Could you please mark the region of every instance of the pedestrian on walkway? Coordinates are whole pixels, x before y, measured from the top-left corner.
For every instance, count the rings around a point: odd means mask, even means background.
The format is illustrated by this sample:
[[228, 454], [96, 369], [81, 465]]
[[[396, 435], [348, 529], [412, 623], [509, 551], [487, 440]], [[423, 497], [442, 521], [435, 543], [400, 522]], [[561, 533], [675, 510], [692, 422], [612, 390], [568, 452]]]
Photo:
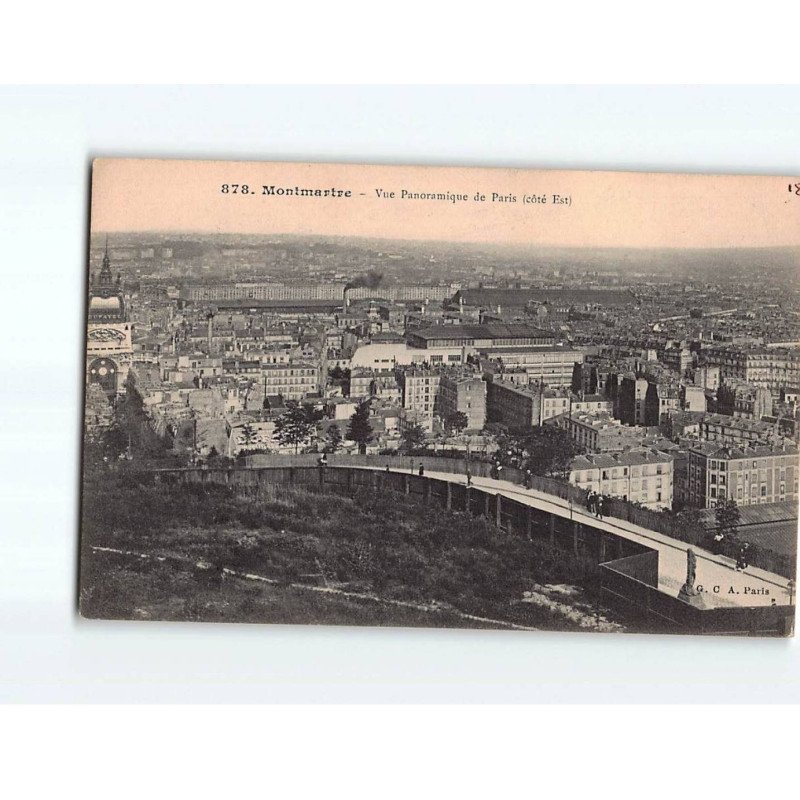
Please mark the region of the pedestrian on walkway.
[[718, 530], [715, 534], [712, 541], [712, 553], [716, 555], [720, 555], [723, 551], [724, 541], [724, 535], [722, 531]]
[[738, 553], [735, 567], [736, 571], [743, 571], [747, 569], [749, 565], [748, 558], [749, 543], [745, 542], [742, 545]]
[[424, 467], [422, 463], [420, 463], [418, 471], [418, 475], [422, 477], [423, 475], [424, 477]]
[[605, 509], [605, 499], [603, 495], [598, 495], [596, 499], [596, 516], [602, 520]]
[[591, 513], [596, 513], [596, 495], [593, 489], [587, 490], [586, 503], [587, 510]]
[[527, 469], [524, 476], [524, 486], [527, 490], [532, 488], [532, 474], [530, 469]]
[[502, 475], [503, 465], [498, 463], [496, 473], [496, 479], [501, 479]]
[[469, 467], [467, 467], [466, 472], [466, 486], [468, 487], [472, 485], [472, 476]]

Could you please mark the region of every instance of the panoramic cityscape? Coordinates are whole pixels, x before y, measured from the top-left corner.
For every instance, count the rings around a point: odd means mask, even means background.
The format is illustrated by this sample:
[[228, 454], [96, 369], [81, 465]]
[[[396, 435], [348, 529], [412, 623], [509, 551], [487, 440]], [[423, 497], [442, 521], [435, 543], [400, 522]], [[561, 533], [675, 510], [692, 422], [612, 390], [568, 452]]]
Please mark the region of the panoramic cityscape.
[[243, 621], [788, 634], [793, 624], [798, 488], [798, 398], [800, 394], [800, 300], [796, 288], [797, 249], [707, 250], [573, 250], [337, 237], [144, 233], [95, 235], [91, 241], [86, 366], [82, 612], [89, 616]]

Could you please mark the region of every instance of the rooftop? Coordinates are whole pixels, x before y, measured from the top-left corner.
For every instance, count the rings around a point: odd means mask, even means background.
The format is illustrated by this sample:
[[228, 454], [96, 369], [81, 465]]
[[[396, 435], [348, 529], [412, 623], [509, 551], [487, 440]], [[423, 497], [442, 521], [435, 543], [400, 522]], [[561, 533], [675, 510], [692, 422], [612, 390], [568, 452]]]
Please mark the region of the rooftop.
[[628, 290], [602, 289], [487, 289], [463, 289], [454, 296], [454, 302], [458, 303], [459, 299], [463, 299], [464, 304], [474, 306], [508, 306], [521, 307], [531, 303], [546, 303], [554, 305], [592, 305], [617, 306], [635, 302], [637, 298]]
[[495, 379], [492, 384], [520, 394], [532, 397], [559, 398], [568, 399], [571, 393], [565, 390], [547, 388], [542, 389], [539, 384], [528, 384], [526, 385], [500, 379]]
[[590, 454], [576, 456], [571, 463], [571, 468], [580, 470], [595, 467], [635, 466], [645, 464], [659, 464], [668, 463], [673, 460], [672, 456], [654, 449], [638, 448], [613, 454]]
[[733, 446], [712, 442], [699, 442], [690, 446], [689, 451], [709, 457], [725, 460], [731, 460], [784, 455], [798, 455], [798, 449], [796, 445], [792, 444], [771, 445], [759, 444], [752, 446]]
[[580, 348], [565, 344], [552, 344], [548, 345], [532, 345], [504, 347], [500, 350], [493, 350], [490, 348], [483, 348], [479, 351], [481, 354], [496, 353], [501, 357], [503, 355], [519, 353], [533, 355], [543, 353], [555, 352], [570, 353], [582, 353]]
[[703, 424], [717, 425], [735, 428], [740, 430], [744, 430], [761, 433], [766, 433], [772, 430], [773, 426], [766, 422], [744, 418], [721, 414], [705, 414], [702, 420]]
[[490, 324], [471, 324], [437, 325], [414, 330], [411, 334], [426, 340], [445, 338], [451, 339], [458, 338], [483, 339], [500, 338], [555, 338], [552, 332], [525, 324], [488, 323]]

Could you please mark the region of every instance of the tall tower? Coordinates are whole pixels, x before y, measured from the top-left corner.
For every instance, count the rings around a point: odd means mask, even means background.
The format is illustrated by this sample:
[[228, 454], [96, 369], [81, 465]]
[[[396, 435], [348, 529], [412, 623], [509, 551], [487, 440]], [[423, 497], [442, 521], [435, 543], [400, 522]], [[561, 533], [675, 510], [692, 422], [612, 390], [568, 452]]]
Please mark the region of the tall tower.
[[109, 396], [113, 397], [125, 391], [125, 381], [132, 362], [133, 354], [131, 333], [132, 327], [127, 316], [119, 275], [115, 281], [112, 275], [108, 250], [107, 237], [101, 270], [97, 278], [90, 281], [88, 304], [86, 355], [86, 384], [98, 383]]

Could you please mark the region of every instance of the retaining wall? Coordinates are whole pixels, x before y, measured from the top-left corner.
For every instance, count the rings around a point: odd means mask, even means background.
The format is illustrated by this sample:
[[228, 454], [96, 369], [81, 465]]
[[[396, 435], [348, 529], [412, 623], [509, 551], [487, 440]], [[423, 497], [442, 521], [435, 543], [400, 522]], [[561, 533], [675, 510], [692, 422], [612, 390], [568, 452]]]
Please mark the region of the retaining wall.
[[[658, 590], [658, 552], [621, 536], [594, 528], [590, 525], [539, 509], [485, 488], [417, 474], [416, 470], [423, 459], [415, 458], [415, 472], [411, 468], [409, 458], [385, 457], [384, 469], [374, 469], [375, 458], [368, 456], [336, 457], [326, 468], [308, 464], [308, 460], [317, 461], [313, 457], [269, 456], [272, 465], [260, 467], [158, 469], [154, 474], [157, 481], [223, 484], [248, 487], [273, 484], [298, 485], [347, 492], [363, 488], [379, 492], [391, 491], [415, 497], [424, 502], [434, 502], [450, 511], [466, 512], [489, 518], [505, 531], [532, 539], [545, 539], [576, 557], [587, 557], [600, 565], [602, 594], [605, 601], [646, 616], [667, 630], [679, 632], [712, 633], [744, 635], [788, 635], [794, 628], [794, 606], [700, 609]], [[431, 471], [459, 473], [462, 462], [453, 459], [452, 470], [444, 470], [441, 462], [450, 459], [426, 459], [432, 462]], [[274, 464], [279, 459], [284, 460], [284, 466]], [[363, 460], [364, 465], [353, 465], [356, 460]]]

